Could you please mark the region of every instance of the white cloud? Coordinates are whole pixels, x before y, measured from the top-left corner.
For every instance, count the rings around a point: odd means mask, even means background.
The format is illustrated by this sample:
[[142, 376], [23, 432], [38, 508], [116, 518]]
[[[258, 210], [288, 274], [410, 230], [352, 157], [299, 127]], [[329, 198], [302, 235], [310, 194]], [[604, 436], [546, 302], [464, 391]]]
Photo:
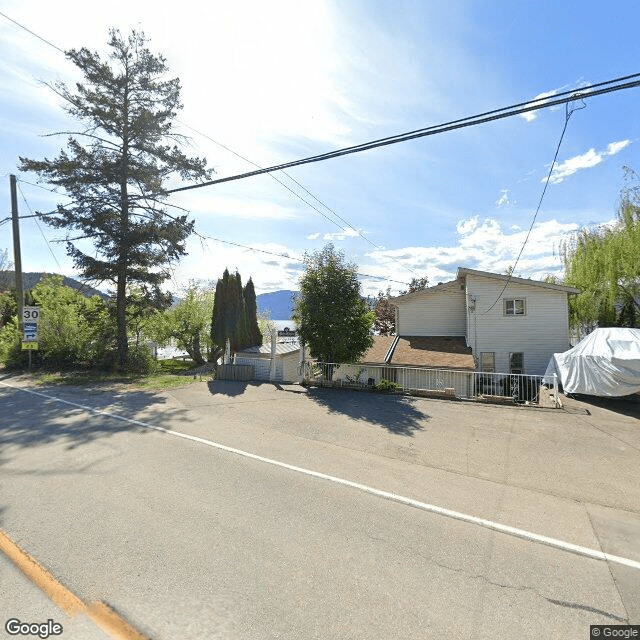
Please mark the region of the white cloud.
[[314, 232], [316, 233], [309, 234], [307, 237], [308, 240], [317, 240], [320, 236], [321, 234], [318, 232]]
[[456, 226], [456, 231], [462, 236], [468, 235], [473, 232], [477, 228], [478, 224], [478, 215], [470, 218], [459, 221]]
[[[610, 143], [605, 150], [598, 152], [593, 148], [589, 149], [586, 153], [578, 155], [568, 159], [561, 163], [557, 164], [554, 168], [549, 181], [554, 184], [559, 184], [567, 177], [583, 169], [594, 167], [601, 163], [606, 156], [611, 156], [617, 154], [631, 143], [630, 139]], [[541, 180], [544, 184], [546, 177]]]
[[501, 207], [501, 206], [510, 204], [509, 198], [508, 195], [508, 190], [505, 188], [501, 190], [501, 195], [495, 203], [496, 207]]
[[535, 112], [529, 111], [523, 113], [519, 115], [528, 122], [531, 122], [537, 118], [537, 113]]
[[604, 153], [605, 156], [614, 155], [629, 145], [632, 141], [628, 140], [624, 140], [610, 143]]
[[355, 237], [359, 236], [359, 230], [348, 228], [341, 231], [342, 232], [328, 233], [323, 234], [323, 240], [331, 242], [336, 241], [340, 241], [345, 239], [349, 237]]
[[[459, 221], [456, 227], [458, 237], [456, 245], [439, 247], [405, 247], [393, 250], [371, 252], [366, 255], [374, 261], [374, 265], [362, 266], [361, 271], [401, 281], [409, 281], [412, 275], [409, 268], [421, 275], [426, 274], [431, 284], [454, 279], [457, 268], [461, 266], [498, 273], [502, 273], [515, 262], [528, 230], [512, 225], [509, 230], [504, 230], [500, 222], [492, 218], [486, 218], [481, 221], [478, 215]], [[516, 275], [541, 280], [547, 273], [562, 276], [563, 266], [557, 252], [561, 242], [579, 229], [578, 223], [560, 223], [556, 219], [535, 224], [521, 258], [516, 268]], [[383, 286], [378, 282], [365, 280], [365, 288], [370, 293], [378, 290]], [[393, 284], [391, 289], [400, 290], [402, 286]]]
[[[560, 88], [541, 93], [535, 96], [530, 102], [538, 102], [542, 104], [546, 101], [546, 99], [554, 96], [565, 89], [566, 86]], [[519, 115], [528, 122], [531, 122], [536, 119], [538, 114], [538, 110], [534, 111], [528, 111], [523, 113]]]

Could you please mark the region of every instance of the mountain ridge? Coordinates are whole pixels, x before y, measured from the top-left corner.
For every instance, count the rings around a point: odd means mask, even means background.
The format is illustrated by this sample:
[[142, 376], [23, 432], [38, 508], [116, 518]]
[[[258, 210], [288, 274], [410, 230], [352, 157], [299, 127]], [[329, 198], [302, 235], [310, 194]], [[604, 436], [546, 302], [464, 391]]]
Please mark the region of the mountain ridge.
[[293, 298], [300, 292], [291, 290], [277, 290], [279, 291], [257, 294], [256, 299], [258, 313], [269, 312], [270, 320], [279, 321], [291, 320], [293, 313], [294, 303]]
[[[37, 285], [44, 277], [60, 275], [63, 279], [63, 284], [78, 291], [86, 297], [91, 297], [97, 295], [106, 300], [110, 298], [109, 295], [76, 279], [60, 274], [41, 272], [23, 272], [22, 275], [24, 292], [28, 291]], [[15, 287], [15, 271], [11, 270], [0, 271], [0, 291], [12, 289]]]

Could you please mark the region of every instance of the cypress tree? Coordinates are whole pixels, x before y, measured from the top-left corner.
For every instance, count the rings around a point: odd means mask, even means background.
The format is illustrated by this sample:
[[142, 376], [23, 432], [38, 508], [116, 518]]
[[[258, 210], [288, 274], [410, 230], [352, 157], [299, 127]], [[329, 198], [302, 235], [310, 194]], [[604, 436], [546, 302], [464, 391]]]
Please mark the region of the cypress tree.
[[258, 324], [257, 317], [257, 303], [254, 285], [251, 276], [244, 288], [244, 297], [246, 308], [248, 332], [248, 338], [249, 346], [254, 346], [262, 344], [263, 337]]
[[229, 329], [231, 336], [231, 348], [234, 353], [244, 348], [244, 325], [243, 310], [244, 304], [242, 293], [242, 286], [240, 274], [237, 271], [230, 279], [230, 320]]
[[232, 352], [236, 353], [248, 347], [262, 344], [262, 336], [257, 323], [257, 306], [254, 286], [251, 278], [244, 289], [242, 285], [241, 275], [237, 271], [232, 276], [226, 268], [223, 276], [217, 283], [212, 316], [211, 335], [212, 343], [223, 351], [229, 338]]
[[211, 330], [211, 336], [212, 344], [219, 349], [224, 350], [227, 336], [226, 328], [227, 326], [227, 316], [226, 318], [227, 306], [228, 288], [229, 274], [226, 268], [223, 277], [217, 281], [212, 315]]

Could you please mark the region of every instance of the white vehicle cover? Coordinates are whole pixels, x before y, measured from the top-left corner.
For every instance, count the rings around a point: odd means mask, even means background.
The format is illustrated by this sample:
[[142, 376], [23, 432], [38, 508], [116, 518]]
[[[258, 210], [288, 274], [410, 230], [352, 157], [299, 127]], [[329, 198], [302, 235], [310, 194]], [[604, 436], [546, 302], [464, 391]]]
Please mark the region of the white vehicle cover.
[[557, 373], [564, 393], [576, 393], [600, 396], [622, 396], [640, 392], [640, 329], [628, 328], [598, 328], [587, 336], [574, 347], [566, 352], [553, 354], [543, 380], [547, 385], [552, 382], [553, 372]]

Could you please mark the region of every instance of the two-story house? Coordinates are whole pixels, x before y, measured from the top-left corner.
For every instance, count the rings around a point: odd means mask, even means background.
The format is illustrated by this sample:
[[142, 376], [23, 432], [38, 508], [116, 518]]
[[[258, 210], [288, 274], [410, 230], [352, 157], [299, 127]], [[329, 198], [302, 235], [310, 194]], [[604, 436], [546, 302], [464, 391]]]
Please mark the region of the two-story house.
[[[463, 268], [458, 268], [456, 280], [390, 299], [396, 310], [396, 335], [406, 342], [410, 337], [449, 338], [464, 343], [474, 356], [476, 370], [490, 372], [518, 373], [543, 375], [552, 355], [570, 348], [568, 312], [568, 295], [580, 293], [577, 288]], [[417, 352], [413, 357], [414, 367], [420, 359]], [[425, 351], [425, 365], [432, 359]], [[393, 353], [386, 361], [393, 362]], [[416, 346], [421, 349], [416, 339]]]

